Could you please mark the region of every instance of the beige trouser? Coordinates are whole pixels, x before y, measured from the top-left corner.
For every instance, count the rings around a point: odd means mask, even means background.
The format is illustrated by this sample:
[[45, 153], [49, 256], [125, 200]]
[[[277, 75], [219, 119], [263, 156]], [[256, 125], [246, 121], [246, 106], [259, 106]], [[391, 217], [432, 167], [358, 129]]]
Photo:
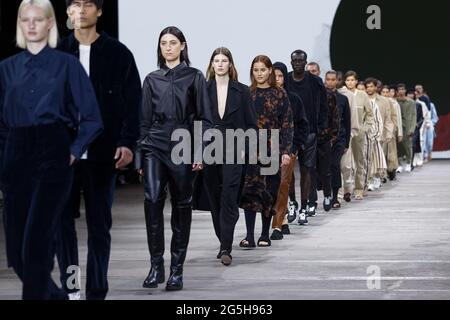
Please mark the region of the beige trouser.
[[383, 150], [385, 154], [386, 157], [387, 167], [388, 172], [395, 172], [399, 166], [398, 156], [397, 143], [397, 135], [395, 135], [395, 137], [388, 143], [384, 143], [383, 146]]
[[352, 139], [350, 142], [350, 146], [346, 153], [345, 152], [341, 160], [341, 169], [343, 180], [343, 186], [344, 194], [349, 193], [353, 193], [355, 181], [355, 165], [352, 148]]
[[360, 134], [352, 139], [352, 147], [353, 155], [355, 163], [355, 192], [363, 192], [367, 184], [368, 164], [369, 161], [368, 156], [368, 144], [367, 137], [365, 132], [361, 132]]

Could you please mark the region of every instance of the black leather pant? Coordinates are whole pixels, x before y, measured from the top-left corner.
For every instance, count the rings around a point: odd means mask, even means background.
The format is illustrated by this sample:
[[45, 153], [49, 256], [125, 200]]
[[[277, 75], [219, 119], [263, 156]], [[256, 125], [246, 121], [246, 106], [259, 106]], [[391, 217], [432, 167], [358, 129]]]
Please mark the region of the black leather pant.
[[193, 191], [192, 182], [193, 175], [191, 165], [176, 165], [168, 158], [163, 161], [160, 157], [155, 156], [152, 152], [146, 152], [143, 156], [143, 163], [145, 186], [145, 214], [148, 244], [152, 264], [163, 264], [164, 246], [164, 218], [163, 211], [167, 192], [166, 191], [167, 184], [170, 190], [172, 207], [171, 221], [172, 233], [173, 231], [171, 246], [171, 273], [181, 273], [186, 256], [189, 241], [192, 216], [192, 195]]

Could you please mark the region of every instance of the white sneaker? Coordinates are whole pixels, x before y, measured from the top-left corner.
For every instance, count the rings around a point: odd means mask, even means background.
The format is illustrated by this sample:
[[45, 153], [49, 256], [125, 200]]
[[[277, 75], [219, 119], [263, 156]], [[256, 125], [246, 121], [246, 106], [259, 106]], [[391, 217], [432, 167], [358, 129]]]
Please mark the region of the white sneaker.
[[403, 166], [399, 166], [397, 170], [397, 173], [402, 173], [404, 170]]
[[307, 215], [307, 211], [303, 209], [299, 211], [299, 215], [298, 224], [301, 225], [306, 225], [308, 224]]
[[69, 300], [75, 300], [73, 301], [80, 300], [81, 300], [81, 292], [79, 291], [76, 292], [68, 294], [69, 298]]
[[375, 191], [375, 188], [374, 184], [369, 184], [368, 187], [368, 191]]
[[405, 170], [405, 172], [409, 173], [413, 170], [412, 169], [411, 165], [406, 165]]
[[289, 204], [288, 216], [287, 218], [289, 223], [291, 223], [295, 221], [297, 214], [298, 208], [298, 204], [299, 203], [290, 201]]
[[375, 178], [374, 181], [374, 186], [375, 190], [377, 190], [381, 188], [381, 179], [379, 178]]

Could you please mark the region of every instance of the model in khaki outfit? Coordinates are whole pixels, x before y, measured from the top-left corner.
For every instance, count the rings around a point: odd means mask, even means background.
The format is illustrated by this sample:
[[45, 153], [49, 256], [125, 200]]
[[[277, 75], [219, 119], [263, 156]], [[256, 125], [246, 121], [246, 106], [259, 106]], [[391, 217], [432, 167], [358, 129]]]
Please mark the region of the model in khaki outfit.
[[351, 195], [354, 189], [355, 178], [355, 164], [352, 149], [352, 139], [358, 135], [360, 130], [360, 126], [357, 108], [354, 102], [354, 94], [344, 86], [337, 91], [348, 98], [351, 111], [351, 134], [350, 147], [344, 154], [341, 161], [341, 170], [343, 178], [343, 184], [344, 200], [350, 203], [351, 199]]
[[375, 128], [374, 137], [369, 141], [371, 153], [370, 155], [369, 176], [370, 185], [369, 186], [369, 190], [375, 190], [381, 188], [381, 178], [386, 178], [387, 166], [385, 155], [383, 150], [383, 146], [390, 142], [393, 138], [394, 125], [391, 118], [391, 105], [388, 99], [378, 94], [377, 87], [378, 80], [373, 78], [368, 78], [365, 82], [367, 95], [368, 94], [374, 109]]
[[383, 144], [383, 150], [385, 154], [387, 163], [387, 170], [388, 176], [391, 181], [395, 179], [396, 175], [396, 171], [399, 166], [397, 144], [401, 142], [403, 138], [403, 133], [402, 120], [400, 106], [395, 99], [395, 90], [393, 98], [391, 97], [389, 87], [385, 86], [382, 90], [381, 95], [388, 99], [390, 104], [391, 119], [394, 127], [393, 134], [393, 139], [387, 143]]
[[354, 191], [356, 200], [364, 200], [363, 192], [365, 191], [367, 185], [368, 161], [368, 139], [373, 139], [374, 127], [374, 113], [368, 95], [364, 92], [356, 89], [356, 85], [358, 80], [356, 72], [350, 71], [345, 74], [345, 82], [347, 89], [353, 93], [354, 97], [354, 104], [357, 110], [358, 116], [358, 121], [360, 124], [360, 129], [359, 134], [352, 139], [352, 149], [355, 162], [355, 189]]
[[417, 122], [417, 117], [416, 106], [415, 102], [406, 96], [406, 86], [403, 84], [398, 84], [398, 92], [397, 101], [400, 105], [402, 117], [403, 135], [403, 139], [401, 144], [399, 144], [398, 153], [399, 151], [399, 158], [406, 158], [406, 164], [404, 168], [401, 162], [397, 172], [401, 172], [404, 170], [407, 172], [411, 172], [412, 154], [412, 138], [414, 134], [416, 128]]

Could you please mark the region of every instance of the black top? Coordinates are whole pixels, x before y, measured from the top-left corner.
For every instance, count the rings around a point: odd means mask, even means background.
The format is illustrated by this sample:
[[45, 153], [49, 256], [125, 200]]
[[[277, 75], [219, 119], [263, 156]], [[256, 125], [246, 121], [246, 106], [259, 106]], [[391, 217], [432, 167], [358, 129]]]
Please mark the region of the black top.
[[341, 123], [339, 135], [338, 140], [345, 142], [346, 149], [349, 149], [350, 145], [351, 133], [351, 112], [348, 98], [336, 91], [334, 91], [337, 100], [337, 104], [340, 110], [341, 114]]
[[422, 104], [420, 102], [416, 102], [416, 120], [417, 124], [416, 129], [420, 129], [421, 128], [424, 121], [424, 117], [423, 113]]
[[152, 151], [157, 155], [165, 155], [170, 154], [172, 145], [171, 140], [172, 131], [181, 128], [192, 130], [194, 121], [201, 121], [203, 126], [203, 131], [212, 127], [212, 109], [210, 100], [208, 94], [206, 81], [203, 75], [199, 70], [189, 67], [185, 62], [181, 62], [177, 67], [170, 69], [166, 66], [156, 71], [151, 73], [146, 77], [143, 88], [143, 98], [141, 111], [142, 115], [141, 130], [141, 138], [139, 144], [143, 151]]
[[[99, 104], [104, 126], [104, 132], [89, 146], [88, 159], [94, 161], [107, 162], [114, 161], [114, 157], [117, 147], [127, 147], [133, 150], [139, 137], [139, 110], [141, 102], [142, 89], [140, 78], [133, 55], [128, 48], [118, 41], [103, 32], [97, 40], [91, 44], [90, 59], [90, 77]], [[68, 38], [63, 40], [59, 49], [73, 55], [79, 59], [79, 43], [72, 33]]]
[[418, 99], [421, 101], [425, 103], [429, 111], [431, 111], [431, 103], [430, 99], [425, 96], [422, 96]]
[[325, 88], [321, 79], [307, 71], [303, 80], [299, 81], [295, 81], [293, 78], [293, 72], [290, 73], [285, 81], [286, 90], [293, 92], [298, 95], [301, 99], [305, 108], [306, 115], [309, 125], [309, 132], [312, 133], [318, 134], [327, 128], [328, 122], [328, 108]]
[[232, 80], [229, 81], [226, 103], [224, 115], [222, 119], [219, 114], [218, 107], [217, 84], [215, 79], [208, 81], [208, 92], [211, 100], [212, 112], [212, 117], [214, 126], [229, 129], [241, 129], [246, 130], [252, 128], [256, 128], [256, 113], [251, 104], [249, 88], [245, 85], [236, 81]]
[[[309, 126], [308, 121], [306, 117], [305, 108], [303, 102], [299, 96], [285, 87], [290, 101], [294, 119], [294, 133], [292, 153], [296, 153], [298, 149], [303, 149], [308, 137], [309, 133]], [[284, 63], [280, 62], [276, 62], [273, 64], [273, 68], [282, 72], [285, 83], [289, 76], [288, 73], [287, 67]]]
[[35, 55], [26, 50], [5, 60], [0, 63], [0, 126], [1, 136], [0, 147], [3, 151], [5, 139], [9, 128], [26, 127], [51, 124], [59, 122], [79, 133], [70, 148], [72, 153], [78, 160], [86, 150], [88, 146], [102, 130], [102, 122], [94, 91], [85, 71], [79, 61], [74, 57], [51, 48], [47, 46]]
[[303, 149], [308, 137], [309, 131], [309, 125], [308, 121], [306, 117], [305, 109], [301, 98], [297, 95], [289, 91], [287, 91], [293, 112], [294, 120], [294, 131], [293, 144], [293, 148], [292, 152], [294, 153], [300, 149]]

